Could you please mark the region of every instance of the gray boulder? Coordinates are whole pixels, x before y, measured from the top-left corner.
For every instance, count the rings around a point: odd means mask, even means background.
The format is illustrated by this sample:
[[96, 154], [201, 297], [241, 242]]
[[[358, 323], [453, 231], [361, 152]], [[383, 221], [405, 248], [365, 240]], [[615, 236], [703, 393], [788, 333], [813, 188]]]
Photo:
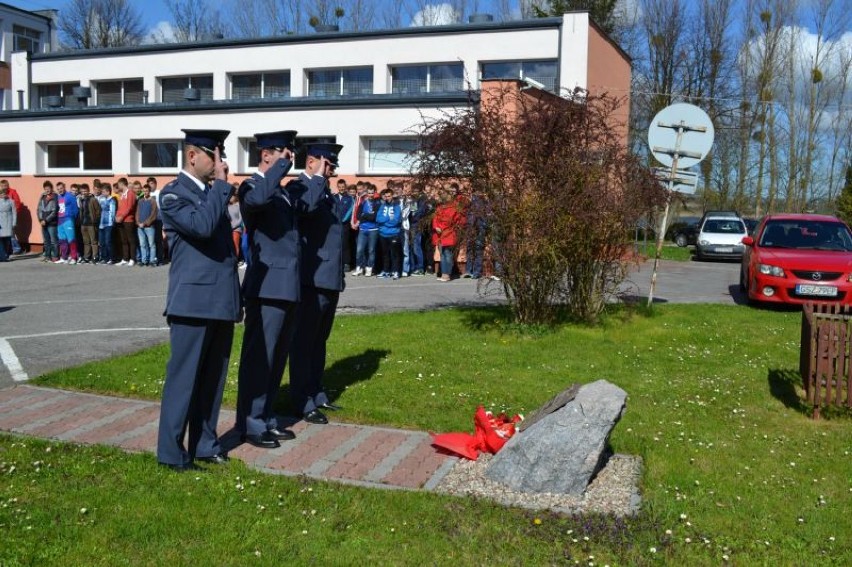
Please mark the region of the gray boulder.
[[560, 409], [542, 418], [534, 424], [511, 438], [492, 460], [484, 472], [488, 478], [522, 492], [581, 495], [597, 472], [605, 464], [604, 453], [610, 433], [619, 420], [625, 408], [627, 392], [603, 379], [581, 387], [575, 398]]

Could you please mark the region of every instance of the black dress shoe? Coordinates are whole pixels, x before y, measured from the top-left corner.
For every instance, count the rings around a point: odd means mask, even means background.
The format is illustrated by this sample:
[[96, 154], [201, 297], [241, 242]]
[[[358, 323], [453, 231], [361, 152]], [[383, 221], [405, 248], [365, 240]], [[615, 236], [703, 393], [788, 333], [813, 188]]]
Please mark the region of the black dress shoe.
[[318, 409], [314, 409], [304, 415], [304, 420], [309, 423], [316, 424], [327, 424], [328, 420], [326, 416]]
[[320, 408], [327, 410], [333, 411], [337, 411], [343, 409], [342, 407], [333, 403], [329, 402], [328, 403], [320, 404]]
[[295, 439], [295, 435], [292, 431], [285, 429], [273, 428], [266, 431], [270, 434], [276, 439], [280, 441], [286, 441]]
[[280, 444], [276, 438], [268, 431], [266, 431], [259, 435], [251, 435], [247, 434], [242, 436], [242, 440], [258, 448], [271, 449], [280, 447]]
[[211, 464], [220, 465], [226, 464], [230, 460], [226, 454], [219, 453], [211, 456], [203, 457], [196, 457], [196, 460]]
[[180, 464], [164, 463], [160, 462], [159, 465], [172, 470], [176, 472], [181, 472], [198, 471], [203, 469], [193, 463], [184, 463]]

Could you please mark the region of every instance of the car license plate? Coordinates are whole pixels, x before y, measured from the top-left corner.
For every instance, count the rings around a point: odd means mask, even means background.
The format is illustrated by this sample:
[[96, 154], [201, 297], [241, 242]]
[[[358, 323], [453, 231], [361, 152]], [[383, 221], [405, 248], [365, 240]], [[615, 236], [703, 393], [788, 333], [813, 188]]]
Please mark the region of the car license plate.
[[798, 284], [795, 289], [798, 295], [824, 296], [835, 297], [838, 293], [837, 287], [833, 286], [812, 285], [804, 284]]
[[716, 249], [716, 253], [724, 254], [728, 254], [733, 253], [733, 248], [731, 247], [717, 247]]

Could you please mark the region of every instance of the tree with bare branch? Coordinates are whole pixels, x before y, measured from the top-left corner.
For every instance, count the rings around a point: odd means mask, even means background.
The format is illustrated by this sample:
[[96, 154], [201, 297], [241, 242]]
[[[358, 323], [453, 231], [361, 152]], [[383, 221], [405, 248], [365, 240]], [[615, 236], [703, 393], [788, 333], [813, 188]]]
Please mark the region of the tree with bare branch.
[[87, 49], [136, 45], [141, 41], [144, 31], [140, 12], [127, 0], [71, 0], [61, 13], [58, 25], [63, 45], [73, 49]]
[[190, 42], [203, 41], [222, 37], [228, 35], [228, 27], [224, 19], [218, 3], [207, 0], [163, 0], [172, 16], [174, 37], [171, 41], [182, 42]]

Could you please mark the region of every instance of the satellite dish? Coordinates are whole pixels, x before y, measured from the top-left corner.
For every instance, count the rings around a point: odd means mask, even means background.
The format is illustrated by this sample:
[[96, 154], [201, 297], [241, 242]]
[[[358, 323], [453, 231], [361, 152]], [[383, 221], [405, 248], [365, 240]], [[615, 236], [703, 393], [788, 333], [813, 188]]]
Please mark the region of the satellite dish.
[[694, 105], [683, 103], [677, 103], [664, 108], [654, 117], [649, 128], [648, 141], [653, 155], [659, 162], [668, 167], [673, 166], [675, 152], [678, 156], [677, 169], [685, 169], [697, 164], [704, 159], [711, 149], [714, 139], [714, 128], [709, 116], [700, 108]]

